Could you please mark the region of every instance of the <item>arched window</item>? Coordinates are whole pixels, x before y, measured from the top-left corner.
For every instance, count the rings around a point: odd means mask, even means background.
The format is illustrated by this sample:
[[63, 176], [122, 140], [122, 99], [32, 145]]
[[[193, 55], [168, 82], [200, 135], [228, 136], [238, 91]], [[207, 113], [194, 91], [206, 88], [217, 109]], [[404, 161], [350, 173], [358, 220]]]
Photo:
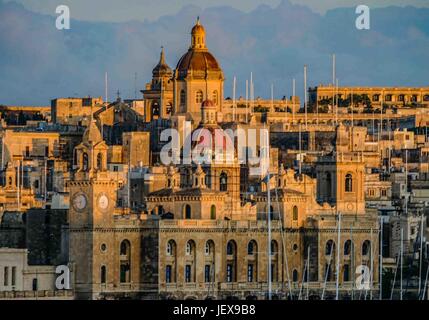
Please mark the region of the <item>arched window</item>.
[[248, 255], [252, 255], [256, 252], [255, 251], [256, 244], [254, 240], [251, 240], [248, 244]]
[[362, 245], [362, 254], [363, 256], [367, 256], [370, 252], [371, 244], [369, 240], [365, 240]]
[[186, 99], [186, 95], [184, 90], [181, 90], [180, 93], [180, 105], [183, 105], [181, 106], [185, 105]]
[[171, 114], [173, 109], [172, 104], [171, 102], [168, 102], [166, 106], [166, 114], [169, 114], [167, 115]]
[[103, 168], [103, 157], [102, 153], [98, 153], [97, 156], [97, 168], [98, 170], [102, 170]]
[[352, 244], [351, 240], [347, 240], [344, 245], [344, 255], [350, 255], [351, 253], [352, 248]]
[[271, 255], [274, 255], [278, 253], [278, 245], [276, 240], [272, 240], [271, 243]]
[[293, 221], [297, 221], [298, 219], [298, 208], [299, 207], [295, 206], [293, 208]]
[[226, 173], [224, 172], [222, 172], [220, 176], [220, 191], [227, 191], [228, 177]]
[[104, 266], [101, 266], [100, 273], [100, 280], [101, 284], [105, 284], [106, 282], [106, 266], [102, 265]]
[[345, 192], [352, 192], [353, 190], [353, 184], [352, 173], [351, 175], [350, 173], [346, 175], [345, 180]]
[[175, 254], [175, 244], [174, 240], [169, 240], [167, 244], [166, 251], [167, 256], [174, 256]]
[[235, 254], [235, 242], [231, 240], [227, 244], [227, 255], [231, 255]]
[[123, 283], [127, 283], [131, 282], [131, 267], [130, 269], [131, 261], [131, 245], [129, 241], [127, 240], [123, 240], [120, 245], [120, 282]]
[[152, 117], [159, 117], [160, 113], [160, 107], [158, 102], [156, 101], [152, 103], [151, 113], [152, 111]]
[[216, 206], [214, 205], [211, 206], [210, 215], [210, 219], [212, 220], [216, 220]]
[[194, 253], [194, 249], [195, 245], [193, 241], [191, 240], [189, 240], [186, 245], [186, 255], [190, 256]]
[[214, 244], [212, 240], [208, 240], [205, 245], [205, 255], [208, 256], [213, 253], [214, 253]]
[[216, 89], [214, 92], [213, 90], [213, 95], [212, 100], [213, 98], [213, 102], [216, 106], [218, 103], [218, 92]]
[[196, 103], [202, 103], [203, 99], [203, 92], [200, 90], [199, 89], [196, 93]]
[[121, 242], [120, 249], [120, 255], [129, 255], [130, 253], [130, 242], [128, 240], [124, 240]]
[[326, 244], [325, 251], [325, 255], [330, 255], [334, 253], [334, 248], [335, 244], [334, 244], [333, 240], [328, 240]]
[[298, 282], [298, 272], [295, 268], [293, 271], [293, 282]]
[[191, 206], [188, 204], [186, 204], [184, 208], [184, 213], [185, 219], [191, 219]]
[[85, 171], [89, 170], [88, 169], [88, 163], [89, 165], [88, 159], [88, 155], [87, 153], [83, 153], [82, 158], [82, 169]]

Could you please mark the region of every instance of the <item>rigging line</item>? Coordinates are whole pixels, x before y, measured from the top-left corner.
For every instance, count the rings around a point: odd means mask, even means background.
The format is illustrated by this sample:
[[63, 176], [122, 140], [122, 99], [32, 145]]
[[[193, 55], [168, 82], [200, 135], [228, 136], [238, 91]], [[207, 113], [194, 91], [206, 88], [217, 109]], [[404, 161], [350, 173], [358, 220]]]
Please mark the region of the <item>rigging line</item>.
[[[279, 213], [280, 227], [281, 232], [280, 232], [282, 240], [282, 245], [284, 253], [286, 268], [286, 273], [288, 284], [290, 298], [293, 299], [293, 293], [291, 285], [289, 270], [288, 263], [287, 253], [285, 241], [285, 237], [283, 227], [284, 220], [283, 222], [282, 214], [281, 216]], [[275, 188], [276, 202], [278, 211], [280, 214], [280, 207], [278, 199], [278, 195], [277, 188]]]
[[305, 265], [304, 271], [302, 276], [302, 280], [299, 293], [298, 300], [301, 300], [301, 296], [304, 283], [304, 279], [306, 271], [307, 271], [308, 265], [308, 259]]
[[420, 301], [421, 300], [424, 300], [426, 293], [427, 284], [428, 280], [429, 272], [429, 262], [428, 264], [426, 274], [425, 282], [424, 284], [423, 291], [421, 297]]
[[332, 254], [334, 243], [332, 240], [331, 249], [330, 247], [330, 252], [328, 268], [326, 269], [325, 276], [324, 285], [322, 293], [321, 300], [324, 300], [324, 297], [326, 286], [328, 275], [330, 271], [331, 267]]
[[397, 265], [396, 265], [394, 277], [391, 291], [391, 295], [390, 300], [393, 300], [394, 289], [395, 287], [397, 272], [399, 265], [399, 255], [397, 255]]

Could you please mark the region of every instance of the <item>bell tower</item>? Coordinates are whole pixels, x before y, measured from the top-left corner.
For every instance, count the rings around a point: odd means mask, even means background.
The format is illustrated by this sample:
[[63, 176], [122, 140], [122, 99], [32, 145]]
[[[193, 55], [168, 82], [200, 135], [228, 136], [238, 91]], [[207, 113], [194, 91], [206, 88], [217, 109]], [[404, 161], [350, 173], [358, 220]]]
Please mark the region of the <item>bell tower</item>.
[[365, 208], [364, 184], [365, 178], [365, 163], [363, 153], [359, 151], [344, 151], [343, 145], [339, 142], [344, 140], [348, 141], [348, 139], [343, 139], [344, 131], [340, 125], [337, 129], [337, 142], [335, 150], [331, 155], [323, 156], [319, 158], [316, 164], [317, 186], [317, 198], [318, 202], [322, 203], [326, 202], [333, 206], [336, 206], [338, 211], [342, 213], [355, 214], [365, 214]]
[[173, 106], [173, 72], [166, 62], [164, 49], [162, 46], [161, 49], [160, 58], [158, 63], [152, 71], [152, 82], [147, 84], [145, 90], [142, 90], [145, 106], [145, 121], [150, 121], [162, 118], [168, 118], [174, 113]]
[[83, 298], [92, 298], [94, 294], [100, 291], [100, 251], [104, 247], [109, 246], [111, 236], [107, 233], [100, 233], [96, 231], [100, 228], [107, 228], [113, 226], [114, 210], [116, 205], [117, 181], [109, 178], [107, 168], [107, 145], [102, 139], [101, 134], [94, 119], [84, 133], [82, 143], [76, 147], [75, 152], [76, 161], [74, 179], [68, 182], [70, 198], [69, 219], [69, 248], [70, 262], [75, 264], [75, 290], [78, 297]]

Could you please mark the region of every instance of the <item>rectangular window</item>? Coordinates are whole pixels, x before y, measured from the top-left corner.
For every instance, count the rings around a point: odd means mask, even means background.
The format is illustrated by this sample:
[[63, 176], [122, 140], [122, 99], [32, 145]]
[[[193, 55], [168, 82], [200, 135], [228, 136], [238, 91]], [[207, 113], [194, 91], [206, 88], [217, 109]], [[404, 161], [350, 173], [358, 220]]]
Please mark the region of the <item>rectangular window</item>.
[[205, 281], [206, 283], [211, 282], [211, 275], [210, 273], [211, 269], [210, 265], [205, 265]]
[[247, 273], [248, 282], [253, 282], [253, 275], [254, 265], [252, 264], [248, 264]]
[[30, 155], [30, 151], [29, 146], [26, 146], [25, 151], [26, 158], [27, 157], [31, 156]]
[[274, 262], [271, 266], [271, 281], [274, 281], [272, 282], [276, 281], [277, 276], [276, 274], [276, 270]]
[[14, 265], [12, 268], [11, 281], [11, 285], [14, 286], [16, 285], [16, 268]]
[[171, 283], [171, 273], [172, 269], [171, 265], [167, 265], [166, 268], [166, 283]]
[[232, 264], [227, 264], [227, 282], [232, 282], [233, 273], [233, 269]]
[[8, 286], [9, 284], [9, 267], [5, 266], [7, 267], [4, 267], [4, 286]]
[[191, 265], [186, 265], [185, 270], [185, 282], [189, 283], [190, 281], [191, 283]]
[[350, 281], [350, 268], [348, 264], [347, 264], [345, 265], [344, 266], [344, 277], [343, 281]]
[[124, 263], [120, 265], [120, 282], [123, 283], [129, 283], [131, 279], [130, 274], [130, 266], [128, 263]]

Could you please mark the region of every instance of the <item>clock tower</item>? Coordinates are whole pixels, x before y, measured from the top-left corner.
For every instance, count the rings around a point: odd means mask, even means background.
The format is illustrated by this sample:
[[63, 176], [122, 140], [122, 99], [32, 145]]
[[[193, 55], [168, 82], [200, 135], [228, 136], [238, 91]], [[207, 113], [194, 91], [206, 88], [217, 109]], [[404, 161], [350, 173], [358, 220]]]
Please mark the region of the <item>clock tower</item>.
[[103, 140], [94, 119], [88, 127], [83, 136], [82, 143], [75, 148], [75, 170], [74, 179], [68, 183], [70, 196], [69, 223], [70, 236], [69, 249], [70, 261], [75, 265], [75, 289], [78, 297], [91, 298], [98, 292], [102, 291], [101, 285], [102, 279], [102, 256], [100, 252], [106, 251], [109, 246], [110, 237], [108, 233], [99, 232], [100, 228], [107, 229], [113, 225], [114, 211], [116, 204], [117, 181], [110, 178], [107, 169], [107, 145]]

